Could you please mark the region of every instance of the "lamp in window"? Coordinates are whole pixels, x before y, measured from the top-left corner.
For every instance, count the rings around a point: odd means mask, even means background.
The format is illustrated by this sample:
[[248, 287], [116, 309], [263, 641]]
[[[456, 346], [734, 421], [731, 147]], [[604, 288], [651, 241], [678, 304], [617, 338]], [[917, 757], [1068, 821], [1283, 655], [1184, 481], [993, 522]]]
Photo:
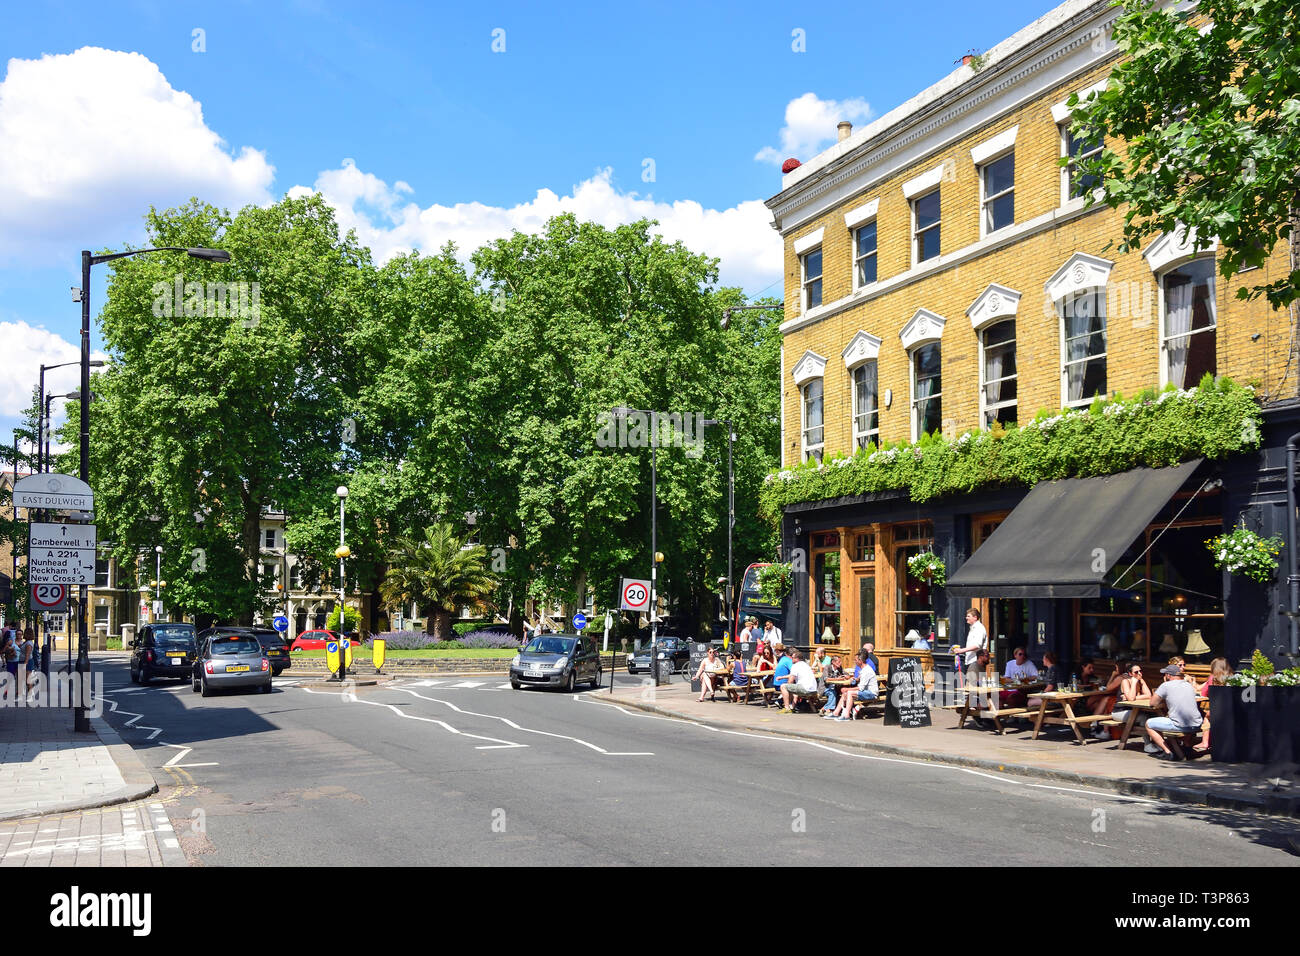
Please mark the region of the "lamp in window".
[[1138, 628], [1135, 633], [1129, 649], [1135, 652], [1145, 652], [1147, 645], [1147, 640], [1144, 629]]
[[1203, 639], [1201, 630], [1197, 629], [1193, 629], [1188, 632], [1188, 641], [1184, 653], [1187, 656], [1200, 656], [1212, 653], [1211, 648], [1207, 645]]
[[829, 625], [827, 625], [824, 629], [821, 640], [821, 643], [826, 644], [832, 644], [836, 642], [836, 639]]
[[1117, 648], [1118, 644], [1115, 635], [1108, 633], [1103, 633], [1099, 640], [1099, 648], [1108, 657], [1112, 656]]
[[1159, 647], [1160, 653], [1170, 655], [1177, 654], [1179, 650], [1178, 645], [1173, 634], [1167, 633], [1163, 635], [1163, 639]]

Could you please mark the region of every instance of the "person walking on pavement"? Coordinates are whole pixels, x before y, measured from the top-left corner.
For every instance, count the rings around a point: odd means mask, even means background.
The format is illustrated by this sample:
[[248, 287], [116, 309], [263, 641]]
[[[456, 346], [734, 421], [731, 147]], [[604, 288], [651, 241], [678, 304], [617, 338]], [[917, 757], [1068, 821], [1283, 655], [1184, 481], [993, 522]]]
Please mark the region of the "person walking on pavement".
[[26, 694], [30, 694], [32, 689], [32, 678], [33, 672], [36, 668], [36, 654], [35, 633], [33, 628], [27, 627], [23, 633], [23, 641], [20, 648], [20, 662], [24, 669]]

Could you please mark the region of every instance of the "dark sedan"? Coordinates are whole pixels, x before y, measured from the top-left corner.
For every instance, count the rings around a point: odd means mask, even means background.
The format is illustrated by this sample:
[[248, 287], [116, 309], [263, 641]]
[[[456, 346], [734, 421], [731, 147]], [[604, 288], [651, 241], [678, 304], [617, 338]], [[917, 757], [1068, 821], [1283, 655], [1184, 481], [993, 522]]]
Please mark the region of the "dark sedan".
[[183, 623], [158, 622], [144, 625], [139, 634], [131, 644], [130, 678], [135, 683], [148, 684], [153, 677], [163, 677], [183, 680], [189, 678], [196, 651], [195, 627], [191, 624]]
[[[668, 670], [672, 672], [683, 671], [689, 668], [690, 656], [690, 643], [679, 637], [659, 635], [657, 648], [659, 659], [670, 663]], [[648, 641], [641, 649], [633, 652], [628, 658], [628, 673], [651, 673], [651, 645]]]

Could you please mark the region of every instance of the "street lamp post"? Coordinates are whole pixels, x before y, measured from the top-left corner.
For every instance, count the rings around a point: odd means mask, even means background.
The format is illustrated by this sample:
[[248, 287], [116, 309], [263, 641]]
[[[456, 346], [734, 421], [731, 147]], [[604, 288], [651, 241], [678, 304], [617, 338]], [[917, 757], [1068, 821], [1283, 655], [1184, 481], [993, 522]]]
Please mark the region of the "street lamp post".
[[155, 548], [156, 560], [156, 570], [154, 604], [154, 620], [156, 621], [162, 618], [161, 599], [161, 590], [162, 586], [161, 571], [161, 556], [163, 552], [163, 547], [157, 544]]
[[725, 595], [725, 606], [729, 631], [732, 626], [733, 619], [732, 610], [733, 555], [732, 539], [735, 520], [734, 497], [733, 448], [736, 436], [730, 419], [721, 421], [717, 420], [704, 420], [703, 425], [707, 427], [721, 424], [726, 426], [728, 441], [728, 478], [727, 571]]
[[658, 440], [657, 411], [634, 409], [624, 406], [613, 409], [613, 417], [624, 419], [633, 414], [649, 415], [651, 428], [652, 472], [651, 490], [652, 494], [651, 509], [652, 527], [650, 608], [652, 669], [656, 686], [661, 683], [660, 667], [657, 649], [657, 569], [663, 558], [657, 550], [657, 450]]
[[[123, 258], [158, 251], [181, 251], [196, 259], [215, 262], [229, 262], [231, 257], [229, 251], [207, 248], [160, 247], [94, 256], [88, 249], [81, 252], [81, 271], [82, 281], [78, 297], [82, 308], [81, 323], [81, 383], [79, 461], [79, 479], [84, 482], [89, 483], [89, 455], [90, 351], [91, 315], [90, 304], [90, 276], [92, 266]], [[78, 602], [82, 611], [78, 623], [78, 637], [79, 645], [76, 666], [78, 688], [86, 688], [90, 679], [90, 661], [88, 651], [88, 633], [85, 609], [88, 597], [87, 585], [81, 584], [78, 589]], [[85, 704], [85, 691], [76, 695], [77, 703], [74, 720], [74, 731], [90, 733], [92, 729]]]
[[340, 513], [340, 533], [339, 546], [336, 552], [339, 562], [339, 662], [338, 679], [342, 681], [346, 678], [347, 669], [346, 652], [343, 644], [345, 631], [346, 619], [345, 609], [344, 560], [350, 553], [345, 543], [345, 502], [348, 495], [347, 487], [341, 485], [335, 490], [339, 499]]

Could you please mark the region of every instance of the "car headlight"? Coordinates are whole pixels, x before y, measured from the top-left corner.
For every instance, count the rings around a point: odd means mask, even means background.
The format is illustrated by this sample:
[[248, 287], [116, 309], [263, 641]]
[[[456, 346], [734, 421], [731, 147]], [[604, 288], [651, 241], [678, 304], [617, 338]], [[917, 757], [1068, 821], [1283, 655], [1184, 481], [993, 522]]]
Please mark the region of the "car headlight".
[[561, 658], [555, 662], [554, 667], [557, 669], [561, 670], [568, 666], [569, 662], [568, 658]]
[[658, 660], [662, 660], [666, 659], [666, 654], [662, 652], [661, 651], [658, 655]]
[[518, 667], [520, 663], [520, 655], [516, 654], [512, 659], [510, 663], [510, 667]]

